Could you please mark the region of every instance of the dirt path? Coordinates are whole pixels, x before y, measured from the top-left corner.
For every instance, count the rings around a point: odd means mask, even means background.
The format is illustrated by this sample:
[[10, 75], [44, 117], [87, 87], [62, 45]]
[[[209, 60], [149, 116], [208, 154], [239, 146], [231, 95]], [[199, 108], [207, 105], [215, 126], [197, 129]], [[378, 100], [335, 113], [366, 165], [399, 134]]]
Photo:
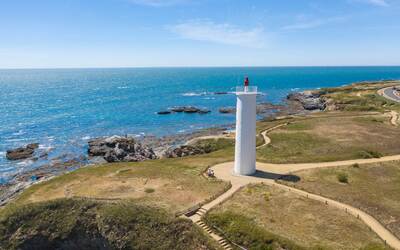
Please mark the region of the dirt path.
[[271, 139], [266, 135], [273, 130], [277, 129], [284, 126], [288, 125], [288, 123], [282, 123], [284, 124], [280, 124], [270, 128], [262, 132], [261, 133], [262, 137], [263, 136], [264, 143], [261, 145], [255, 148], [260, 148], [265, 146], [271, 143]]
[[[310, 169], [332, 167], [343, 166], [355, 164], [363, 164], [383, 162], [400, 160], [400, 155], [393, 155], [380, 158], [368, 159], [361, 159], [331, 162], [295, 164], [281, 164], [257, 163], [257, 173], [252, 176], [239, 176], [233, 174], [233, 170], [234, 162], [229, 162], [216, 165], [212, 167], [217, 178], [232, 183], [232, 188], [211, 202], [206, 204], [200, 209], [203, 212], [193, 215], [190, 219], [197, 224], [201, 221], [201, 217], [212, 208], [228, 199], [241, 188], [251, 183], [262, 183], [279, 187], [296, 193], [297, 194], [325, 203], [336, 208], [345, 210], [348, 213], [360, 219], [390, 246], [395, 249], [400, 249], [400, 240], [396, 237], [373, 217], [362, 211], [346, 204], [290, 187], [277, 183], [274, 181], [283, 175], [291, 174], [292, 172]], [[264, 144], [258, 147], [267, 146], [271, 141], [267, 134], [268, 132], [288, 124], [286, 122], [262, 132], [264, 139]], [[214, 237], [212, 234], [209, 235], [218, 241], [221, 241], [221, 236]], [[392, 115], [392, 121], [394, 116]]]
[[391, 124], [395, 126], [398, 126], [399, 115], [396, 111], [392, 111], [390, 112], [391, 118]]

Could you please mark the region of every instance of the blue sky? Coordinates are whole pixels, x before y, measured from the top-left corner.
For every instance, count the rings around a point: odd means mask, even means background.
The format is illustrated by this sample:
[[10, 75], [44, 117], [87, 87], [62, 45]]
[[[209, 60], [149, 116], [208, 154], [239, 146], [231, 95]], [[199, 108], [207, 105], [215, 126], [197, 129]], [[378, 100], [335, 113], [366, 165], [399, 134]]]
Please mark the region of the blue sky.
[[319, 65], [323, 66], [346, 65], [400, 65], [400, 0], [208, 0], [0, 0], [0, 68], [48, 68], [71, 67], [138, 67], [161, 66], [306, 66]]

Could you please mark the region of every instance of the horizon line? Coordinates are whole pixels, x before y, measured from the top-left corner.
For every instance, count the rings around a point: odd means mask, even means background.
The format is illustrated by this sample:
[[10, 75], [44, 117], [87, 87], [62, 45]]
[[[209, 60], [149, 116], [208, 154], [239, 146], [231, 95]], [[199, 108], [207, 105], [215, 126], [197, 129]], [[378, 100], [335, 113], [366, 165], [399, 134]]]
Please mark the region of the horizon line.
[[115, 66], [105, 67], [97, 66], [99, 67], [94, 66], [84, 67], [10, 67], [0, 68], [0, 70], [64, 70], [93, 69], [150, 69], [155, 68], [153, 69], [183, 68], [314, 68], [321, 67], [326, 68], [345, 67], [349, 67], [347, 68], [354, 67], [400, 67], [400, 63], [399, 65], [310, 65], [296, 66], [292, 65], [282, 66]]

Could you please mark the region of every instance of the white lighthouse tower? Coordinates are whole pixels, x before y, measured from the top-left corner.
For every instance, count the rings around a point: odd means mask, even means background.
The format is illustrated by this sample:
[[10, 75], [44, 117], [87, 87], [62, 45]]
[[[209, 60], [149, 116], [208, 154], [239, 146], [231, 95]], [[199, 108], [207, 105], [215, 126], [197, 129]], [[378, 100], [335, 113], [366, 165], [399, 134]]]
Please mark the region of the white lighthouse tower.
[[236, 93], [237, 99], [236, 129], [235, 159], [234, 174], [241, 175], [253, 175], [256, 171], [256, 106], [257, 86], [249, 86], [249, 79], [246, 77], [243, 87], [237, 87]]

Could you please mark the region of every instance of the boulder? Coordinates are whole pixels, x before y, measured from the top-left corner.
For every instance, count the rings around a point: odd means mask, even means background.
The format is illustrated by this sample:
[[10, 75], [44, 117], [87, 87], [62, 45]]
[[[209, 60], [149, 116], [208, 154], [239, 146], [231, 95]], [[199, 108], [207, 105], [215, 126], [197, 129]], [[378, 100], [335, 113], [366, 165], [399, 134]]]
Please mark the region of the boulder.
[[172, 114], [171, 113], [171, 111], [160, 111], [158, 112], [157, 113], [157, 114], [162, 115]]
[[188, 145], [184, 145], [170, 150], [167, 150], [165, 153], [165, 157], [168, 158], [175, 158], [188, 156], [195, 155], [203, 154], [208, 153], [205, 149], [198, 147]]
[[183, 112], [188, 113], [196, 113], [200, 111], [200, 109], [196, 107], [190, 106], [188, 106], [184, 108]]
[[23, 147], [18, 148], [10, 150], [7, 150], [6, 154], [6, 158], [9, 160], [19, 160], [31, 158], [35, 152], [35, 151], [39, 146], [39, 144], [37, 143], [32, 143], [34, 144], [29, 144]]
[[171, 112], [178, 113], [184, 112], [185, 113], [193, 113], [206, 114], [211, 112], [211, 111], [207, 109], [203, 109], [192, 106], [174, 106], [176, 107], [169, 108], [170, 113]]
[[99, 138], [92, 140], [88, 142], [89, 146], [88, 152], [89, 156], [93, 157], [100, 156], [104, 158], [108, 162], [135, 162], [142, 161], [150, 159], [156, 159], [157, 157], [152, 149], [143, 145], [131, 137], [127, 137], [113, 136], [111, 137], [103, 138]]
[[211, 112], [211, 111], [206, 109], [202, 109], [197, 112], [200, 114], [206, 114]]
[[220, 113], [227, 114], [232, 114], [236, 112], [236, 108], [231, 107], [227, 107], [225, 108], [220, 108], [219, 111]]
[[176, 106], [178, 107], [173, 107], [169, 109], [173, 112], [175, 112], [179, 113], [184, 111], [185, 109], [185, 107], [183, 106]]
[[305, 92], [292, 93], [287, 96], [287, 99], [293, 101], [297, 101], [301, 103], [304, 109], [309, 110], [323, 110], [326, 108], [326, 104], [324, 100], [321, 98], [319, 93], [318, 92], [308, 91], [303, 91]]

